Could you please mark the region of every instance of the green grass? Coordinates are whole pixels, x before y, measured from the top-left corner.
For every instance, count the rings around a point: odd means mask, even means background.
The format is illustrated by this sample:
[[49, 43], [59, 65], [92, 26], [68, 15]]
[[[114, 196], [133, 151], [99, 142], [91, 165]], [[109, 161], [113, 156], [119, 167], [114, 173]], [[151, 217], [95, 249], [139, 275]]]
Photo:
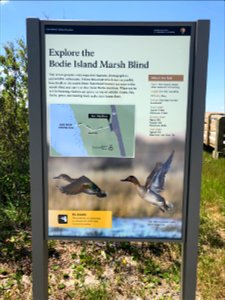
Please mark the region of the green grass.
[[198, 288], [204, 300], [219, 299], [225, 299], [225, 219], [225, 158], [221, 158], [217, 160], [212, 159], [211, 154], [204, 151], [203, 156], [202, 181], [201, 195], [200, 226], [199, 251], [198, 276]]
[[224, 202], [225, 194], [225, 158], [221, 158], [217, 160], [211, 158], [211, 154], [203, 151], [203, 159], [202, 178], [201, 201], [202, 208], [204, 212], [204, 205], [210, 205], [210, 204], [218, 206], [220, 212], [224, 214], [225, 210], [225, 200]]
[[107, 291], [106, 286], [103, 284], [99, 285], [101, 286], [93, 287], [89, 287], [84, 289], [82, 293], [82, 299], [89, 300], [108, 300], [112, 299]]
[[[162, 243], [112, 242], [96, 243], [92, 242], [56, 241], [48, 241], [49, 255], [49, 294], [52, 299], [103, 300], [122, 298], [127, 299], [177, 299], [179, 295], [181, 277], [180, 273], [181, 265], [181, 246], [177, 244]], [[198, 270], [198, 283], [197, 287], [198, 299], [205, 300], [225, 300], [225, 294], [225, 173], [225, 157], [217, 160], [212, 159], [211, 154], [204, 152], [203, 159], [201, 201], [199, 243]], [[25, 210], [23, 219], [21, 219], [23, 211], [12, 205], [0, 206], [1, 216], [1, 223], [3, 231], [0, 237], [0, 299], [24, 299], [31, 300], [31, 235], [29, 227], [29, 216]], [[162, 290], [167, 293], [162, 295]]]

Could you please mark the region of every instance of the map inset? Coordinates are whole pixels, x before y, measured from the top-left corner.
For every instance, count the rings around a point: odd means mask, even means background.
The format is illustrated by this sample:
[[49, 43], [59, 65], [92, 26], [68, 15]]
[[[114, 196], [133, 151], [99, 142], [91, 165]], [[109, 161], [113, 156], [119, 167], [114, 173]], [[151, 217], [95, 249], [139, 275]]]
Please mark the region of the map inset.
[[89, 105], [67, 104], [50, 104], [50, 156], [59, 157], [134, 157], [135, 131], [134, 133], [135, 105]]

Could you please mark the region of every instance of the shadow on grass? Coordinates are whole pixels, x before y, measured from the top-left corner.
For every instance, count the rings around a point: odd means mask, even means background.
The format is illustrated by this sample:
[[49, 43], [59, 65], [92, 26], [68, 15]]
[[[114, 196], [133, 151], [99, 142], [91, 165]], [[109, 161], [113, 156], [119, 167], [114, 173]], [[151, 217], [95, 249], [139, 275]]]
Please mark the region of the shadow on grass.
[[12, 267], [12, 270], [21, 270], [22, 273], [31, 274], [31, 236], [30, 221], [29, 206], [22, 206], [18, 207], [10, 203], [11, 204], [5, 205], [1, 204], [0, 209], [0, 213], [1, 217], [0, 222], [1, 233], [0, 238], [0, 263], [5, 264]]
[[225, 241], [223, 237], [219, 234], [218, 229], [219, 231], [218, 224], [215, 224], [215, 222], [211, 221], [206, 217], [202, 217], [201, 219], [200, 228], [200, 244], [203, 245], [207, 245], [211, 247], [212, 248], [219, 249], [225, 247]]
[[[204, 151], [212, 156], [214, 149], [213, 147], [203, 144], [203, 149]], [[221, 157], [225, 157], [225, 153], [223, 152], [222, 154], [220, 151], [219, 155], [220, 159]]]
[[207, 240], [207, 242], [211, 248], [219, 249], [225, 247], [225, 242], [221, 236], [216, 232], [211, 232], [207, 234], [207, 238], [205, 238], [203, 244], [207, 243], [206, 242]]

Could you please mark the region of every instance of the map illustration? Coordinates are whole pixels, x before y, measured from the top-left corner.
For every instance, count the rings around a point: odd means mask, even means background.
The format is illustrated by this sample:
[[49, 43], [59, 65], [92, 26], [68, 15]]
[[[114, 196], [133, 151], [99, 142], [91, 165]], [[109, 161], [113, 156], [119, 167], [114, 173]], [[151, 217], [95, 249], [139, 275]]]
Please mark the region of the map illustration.
[[91, 105], [69, 104], [50, 104], [50, 156], [57, 157], [134, 157], [135, 127], [135, 105]]

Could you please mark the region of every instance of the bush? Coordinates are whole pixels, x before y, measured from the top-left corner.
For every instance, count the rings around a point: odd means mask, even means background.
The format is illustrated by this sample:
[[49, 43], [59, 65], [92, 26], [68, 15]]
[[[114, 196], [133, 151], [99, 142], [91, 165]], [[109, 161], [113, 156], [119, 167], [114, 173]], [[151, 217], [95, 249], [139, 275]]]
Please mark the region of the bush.
[[28, 99], [27, 84], [28, 80], [27, 71], [27, 52], [25, 44], [22, 40], [18, 40], [15, 47], [13, 43], [9, 43], [4, 47], [5, 55], [0, 55], [0, 69], [1, 73], [0, 82], [0, 207], [5, 209], [10, 207], [18, 211], [21, 209], [27, 212], [29, 211], [29, 197], [30, 193], [29, 188], [29, 138], [28, 109]]

